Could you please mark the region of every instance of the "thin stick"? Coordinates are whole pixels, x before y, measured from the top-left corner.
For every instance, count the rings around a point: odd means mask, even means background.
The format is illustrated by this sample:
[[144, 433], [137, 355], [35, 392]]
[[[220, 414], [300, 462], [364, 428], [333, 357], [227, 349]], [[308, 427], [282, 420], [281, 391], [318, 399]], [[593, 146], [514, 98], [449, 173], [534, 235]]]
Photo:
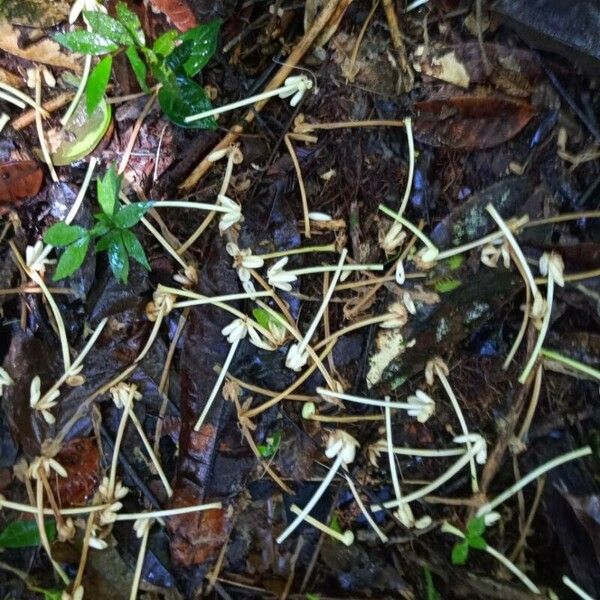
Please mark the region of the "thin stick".
[[44, 133], [42, 121], [42, 110], [40, 106], [41, 98], [41, 79], [39, 67], [36, 67], [35, 74], [36, 117], [35, 119], [37, 132], [43, 157], [51, 174], [52, 180], [56, 183], [59, 181], [51, 159]]
[[304, 221], [304, 235], [307, 239], [311, 237], [310, 227], [309, 210], [307, 196], [301, 169], [295, 150], [288, 135], [284, 135], [284, 141], [292, 161], [297, 177], [301, 199]]
[[145, 528], [141, 541], [136, 563], [132, 585], [129, 598], [131, 600], [136, 600], [137, 595], [141, 578], [148, 540], [151, 527], [149, 523]]
[[92, 55], [86, 55], [85, 57], [83, 70], [77, 90], [70, 105], [65, 114], [61, 120], [62, 127], [66, 127], [75, 111], [84, 92], [91, 69]]
[[[66, 105], [74, 96], [74, 92], [65, 92], [53, 98], [44, 102], [42, 106], [45, 111], [49, 113], [52, 113]], [[12, 127], [15, 131], [19, 131], [35, 122], [35, 109], [31, 109], [16, 118], [12, 122]]]

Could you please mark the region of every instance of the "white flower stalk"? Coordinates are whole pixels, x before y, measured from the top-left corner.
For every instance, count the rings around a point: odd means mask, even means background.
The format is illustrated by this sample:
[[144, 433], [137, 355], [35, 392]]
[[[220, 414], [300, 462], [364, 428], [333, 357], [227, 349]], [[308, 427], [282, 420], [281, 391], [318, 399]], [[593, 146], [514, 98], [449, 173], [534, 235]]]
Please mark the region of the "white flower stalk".
[[417, 312], [416, 307], [409, 292], [408, 291], [404, 291], [402, 296], [402, 300], [404, 305], [406, 309], [411, 315], [415, 315]]
[[398, 509], [395, 515], [405, 527], [410, 528], [414, 526], [414, 517], [411, 509], [408, 503], [402, 503], [402, 495], [397, 470], [395, 456], [391, 450], [393, 447], [392, 434], [391, 413], [390, 406], [385, 406], [385, 419], [386, 437], [388, 449], [388, 455], [390, 470], [394, 492], [398, 503]]
[[544, 253], [540, 260], [540, 270], [543, 275], [547, 275], [547, 293], [545, 303], [546, 304], [541, 327], [533, 350], [525, 367], [518, 380], [522, 384], [524, 384], [536, 363], [544, 342], [550, 323], [554, 291], [554, 283], [564, 288], [564, 280], [563, 276], [564, 264], [559, 254], [553, 252], [549, 254]]
[[135, 520], [134, 529], [137, 538], [142, 540], [141, 541], [137, 559], [129, 598], [132, 600], [136, 600], [138, 593], [139, 585], [141, 580], [142, 572], [150, 530], [154, 520], [148, 519]]
[[[432, 458], [437, 458], [459, 456], [464, 455], [466, 451], [464, 448], [434, 449], [426, 449], [406, 447], [398, 447], [394, 446], [391, 450], [394, 454], [413, 457]], [[389, 452], [388, 444], [386, 439], [381, 439], [370, 445], [368, 449], [369, 460], [373, 466], [377, 467], [377, 462], [383, 452]]]
[[[434, 375], [438, 377], [444, 388], [450, 400], [462, 430], [468, 450], [470, 450], [470, 434], [460, 406], [447, 378], [449, 371], [447, 366], [440, 357], [436, 357], [427, 363], [425, 371], [426, 379], [429, 385], [433, 385]], [[473, 458], [471, 458], [470, 464], [472, 492], [475, 494], [479, 492], [479, 487], [477, 477], [477, 472]]]
[[43, 275], [47, 264], [51, 264], [55, 262], [54, 260], [46, 259], [47, 255], [44, 244], [41, 240], [37, 240], [33, 246], [27, 246], [25, 253], [25, 261], [28, 268]]
[[347, 249], [344, 248], [341, 253], [340, 258], [329, 287], [317, 312], [309, 328], [305, 334], [301, 342], [292, 345], [287, 354], [285, 363], [288, 368], [297, 372], [301, 370], [306, 365], [308, 358], [308, 353], [305, 348], [309, 343], [329, 303], [342, 272], [342, 268], [347, 255]]
[[260, 102], [269, 98], [277, 96], [283, 99], [292, 96], [290, 104], [293, 108], [297, 105], [308, 90], [312, 89], [313, 85], [312, 81], [304, 75], [299, 76], [293, 76], [286, 79], [282, 87], [245, 98], [245, 99], [193, 115], [186, 117], [184, 122], [188, 123], [203, 119], [236, 109], [245, 106]]
[[14, 384], [14, 382], [7, 372], [2, 368], [0, 366], [0, 399], [2, 396], [4, 386], [5, 388]]
[[335, 457], [335, 460], [325, 477], [310, 500], [288, 527], [280, 534], [276, 540], [280, 545], [300, 524], [307, 517], [319, 500], [333, 479], [340, 467], [347, 469], [347, 465], [351, 464], [355, 457], [356, 449], [360, 445], [352, 436], [341, 430], [337, 430], [330, 435], [327, 441], [327, 448], [325, 452], [326, 456], [331, 459]]
[[382, 531], [374, 520], [361, 498], [352, 480], [347, 473], [343, 473], [346, 479], [350, 490], [359, 508], [367, 521], [382, 543], [386, 543], [390, 540]]
[[288, 292], [292, 290], [291, 282], [292, 284], [297, 280], [297, 276], [284, 270], [285, 267], [290, 259], [286, 256], [274, 263], [267, 271], [268, 284], [273, 287]]
[[30, 386], [30, 407], [35, 410], [40, 411], [42, 416], [49, 425], [55, 424], [55, 418], [50, 411], [57, 403], [56, 399], [60, 396], [59, 390], [55, 390], [51, 393], [45, 395], [43, 401], [41, 398], [41, 382], [39, 376], [35, 376], [32, 380]]
[[28, 469], [28, 474], [31, 479], [38, 480], [40, 479], [40, 471], [42, 471], [47, 478], [52, 470], [61, 477], [66, 478], [68, 474], [64, 467], [55, 459], [43, 456], [39, 456], [32, 461]]
[[234, 259], [233, 266], [237, 271], [239, 279], [243, 283], [250, 281], [251, 277], [251, 274], [250, 270], [263, 267], [264, 261], [262, 257], [252, 254], [252, 250], [248, 248], [248, 249], [241, 250], [235, 243], [231, 242], [226, 244], [226, 251]]
[[[490, 546], [486, 542], [486, 546], [483, 550], [495, 558], [512, 573], [534, 594], [541, 594], [539, 589], [518, 567], [502, 554]], [[461, 539], [465, 539], [465, 535], [457, 528], [446, 522], [444, 522], [440, 530], [445, 533], [449, 533]]]
[[483, 505], [478, 509], [477, 516], [486, 515], [530, 483], [536, 480], [542, 475], [550, 470], [570, 461], [580, 459], [593, 453], [589, 446], [586, 446], [559, 456], [541, 465], [515, 483], [491, 501]]
[[435, 409], [435, 401], [419, 389], [414, 395], [409, 397], [409, 402], [404, 403], [392, 401], [387, 397], [383, 400], [361, 397], [336, 391], [329, 390], [321, 387], [317, 387], [316, 392], [326, 400], [333, 398], [361, 404], [368, 406], [374, 406], [393, 409], [407, 410], [409, 415], [414, 416], [421, 422], [425, 422], [433, 413]]
[[219, 229], [221, 233], [223, 233], [236, 224], [243, 221], [243, 217], [241, 207], [237, 202], [223, 194], [218, 194], [218, 200], [220, 204], [226, 211], [220, 219], [219, 224]]
[[[354, 535], [352, 531], [348, 530], [341, 533], [335, 530], [314, 518], [309, 515], [305, 515], [304, 521], [326, 534], [347, 546], [351, 546], [354, 541]], [[293, 504], [290, 508], [291, 512], [297, 515], [301, 515], [302, 511], [297, 505]]]
[[317, 414], [316, 409], [316, 405], [312, 402], [304, 402], [302, 410], [302, 417], [306, 420], [310, 420], [329, 423], [354, 423], [364, 421], [378, 421], [382, 420], [381, 415], [367, 415], [345, 416], [330, 416]]
[[563, 574], [562, 582], [574, 592], [578, 596], [583, 600], [596, 600], [588, 594], [579, 586], [567, 576]]
[[482, 456], [486, 445], [485, 441], [481, 436], [477, 436], [477, 439], [465, 453], [443, 473], [437, 478], [421, 488], [403, 496], [400, 500], [392, 500], [384, 502], [383, 505], [371, 505], [371, 511], [378, 511], [384, 508], [392, 509], [417, 500], [430, 494], [449, 480], [460, 471], [477, 455]]
[[408, 220], [393, 211], [384, 205], [380, 204], [378, 209], [395, 220], [408, 229], [425, 244], [425, 248], [419, 252], [420, 259], [424, 262], [431, 262], [435, 261], [439, 253], [439, 249], [433, 243], [421, 230]]

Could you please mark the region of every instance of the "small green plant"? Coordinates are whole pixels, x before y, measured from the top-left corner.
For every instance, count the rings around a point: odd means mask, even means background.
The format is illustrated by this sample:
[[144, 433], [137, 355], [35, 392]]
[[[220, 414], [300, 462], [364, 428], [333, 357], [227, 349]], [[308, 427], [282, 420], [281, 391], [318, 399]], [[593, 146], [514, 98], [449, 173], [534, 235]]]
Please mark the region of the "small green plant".
[[266, 444], [261, 444], [257, 445], [260, 454], [263, 458], [268, 459], [272, 458], [277, 452], [280, 446], [281, 438], [281, 432], [277, 430], [273, 435], [266, 438]]
[[108, 85], [114, 56], [122, 51], [127, 57], [137, 80], [143, 91], [148, 92], [148, 72], [161, 86], [158, 97], [162, 109], [173, 122], [182, 127], [213, 128], [217, 125], [212, 117], [188, 123], [184, 117], [211, 109], [211, 104], [203, 88], [192, 80], [208, 62], [216, 50], [217, 38], [221, 22], [217, 20], [206, 23], [180, 34], [175, 30], [168, 31], [155, 40], [152, 47], [148, 47], [137, 15], [127, 8], [126, 3], [118, 2], [116, 8], [116, 19], [99, 11], [83, 11], [89, 28], [55, 35], [53, 39], [71, 51], [94, 56], [104, 56], [92, 70], [86, 88], [87, 109], [90, 114], [101, 101]]
[[[6, 528], [0, 532], [0, 548], [16, 548], [35, 547], [40, 545], [41, 543], [38, 525], [35, 520], [24, 520], [20, 521], [15, 521], [6, 526]], [[56, 523], [53, 519], [45, 520], [45, 528], [48, 539], [52, 541], [56, 538], [57, 532]]]
[[470, 548], [481, 550], [487, 549], [487, 543], [483, 537], [486, 527], [485, 518], [482, 516], [471, 519], [468, 523], [464, 539], [454, 544], [452, 551], [451, 560], [454, 565], [462, 565], [466, 563], [469, 554]]
[[423, 570], [426, 588], [426, 600], [441, 600], [440, 593], [436, 590], [430, 568], [424, 565]]
[[130, 229], [135, 226], [154, 203], [150, 202], [132, 203], [126, 206], [120, 206], [118, 198], [123, 176], [117, 175], [115, 168], [111, 166], [103, 178], [97, 180], [97, 196], [102, 212], [95, 214], [96, 224], [89, 230], [77, 225], [71, 225], [61, 222], [55, 224], [44, 233], [44, 241], [52, 246], [65, 248], [59, 260], [53, 279], [57, 281], [72, 275], [83, 264], [92, 240], [96, 240], [95, 247], [96, 252], [106, 251], [112, 272], [119, 281], [126, 283], [128, 279], [130, 258], [134, 259], [146, 269], [151, 270], [143, 248], [135, 235]]

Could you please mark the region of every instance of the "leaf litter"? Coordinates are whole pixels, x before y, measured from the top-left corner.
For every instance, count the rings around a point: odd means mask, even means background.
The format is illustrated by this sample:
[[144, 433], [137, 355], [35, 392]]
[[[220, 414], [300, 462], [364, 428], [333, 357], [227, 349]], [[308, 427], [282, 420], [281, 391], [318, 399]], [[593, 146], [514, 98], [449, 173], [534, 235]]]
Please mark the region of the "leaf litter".
[[[396, 16], [391, 2], [380, 7], [342, 2], [246, 6], [241, 13], [219, 3], [150, 1], [148, 12], [133, 3], [78, 2], [41, 15], [23, 4], [17, 19], [4, 13], [0, 66], [7, 73], [0, 164], [0, 343], [2, 407], [1, 521], [5, 550], [0, 591], [18, 597], [198, 597], [415, 597], [522, 598], [575, 586], [592, 597], [598, 594], [596, 500], [598, 347], [597, 156], [594, 152], [596, 89], [569, 61], [540, 51], [530, 34], [464, 2], [434, 2]], [[41, 157], [45, 144], [56, 169], [55, 182]], [[10, 123], [28, 111], [32, 116], [17, 134]]]

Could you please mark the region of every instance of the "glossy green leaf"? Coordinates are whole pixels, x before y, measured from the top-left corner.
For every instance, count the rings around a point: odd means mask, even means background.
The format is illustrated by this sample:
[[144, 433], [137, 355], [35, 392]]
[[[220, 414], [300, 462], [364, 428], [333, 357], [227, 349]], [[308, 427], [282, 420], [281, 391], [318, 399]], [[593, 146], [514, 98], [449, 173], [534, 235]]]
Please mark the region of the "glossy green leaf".
[[126, 28], [118, 21], [112, 17], [100, 11], [84, 11], [84, 14], [93, 32], [108, 40], [120, 45], [127, 45], [135, 42], [132, 36]]
[[129, 271], [129, 259], [127, 251], [122, 239], [121, 232], [119, 230], [113, 238], [112, 243], [108, 246], [107, 253], [110, 267], [117, 280], [123, 283], [127, 283]]
[[54, 165], [59, 166], [68, 165], [88, 155], [98, 144], [104, 136], [111, 122], [111, 108], [103, 97], [93, 113], [88, 113], [86, 98], [82, 98], [79, 102], [72, 117], [66, 127], [60, 132], [61, 140], [51, 157]]
[[49, 228], [44, 234], [43, 238], [46, 243], [56, 247], [61, 247], [66, 246], [89, 234], [84, 228], [79, 226], [69, 225], [63, 222], [58, 222]]
[[90, 237], [86, 235], [65, 248], [59, 260], [57, 266], [53, 279], [55, 281], [63, 279], [73, 274], [76, 270], [80, 268], [84, 261], [89, 247]]
[[98, 201], [105, 215], [112, 216], [114, 215], [118, 204], [118, 197], [122, 180], [122, 175], [117, 175], [117, 173], [114, 165], [111, 165], [105, 174], [103, 178], [98, 178], [97, 183], [97, 193]]
[[104, 97], [110, 78], [113, 60], [112, 55], [108, 55], [101, 59], [91, 72], [86, 87], [86, 105], [88, 113], [92, 113], [100, 103]]
[[[94, 226], [89, 232], [90, 236], [95, 238], [103, 236], [111, 230], [111, 226], [105, 223], [99, 222], [94, 225]], [[102, 214], [100, 216], [105, 218], [107, 216]]]
[[219, 31], [221, 23], [221, 20], [215, 20], [209, 23], [204, 24], [189, 30], [179, 36], [182, 43], [172, 51], [168, 59], [169, 66], [176, 72], [184, 71], [189, 77], [195, 76], [209, 61], [216, 51]]
[[76, 31], [65, 33], [60, 33], [53, 36], [55, 41], [73, 52], [91, 55], [100, 55], [116, 51], [120, 46], [102, 36], [93, 32], [85, 30], [76, 30]]
[[342, 528], [338, 518], [337, 515], [334, 515], [331, 520], [329, 524], [329, 527], [338, 533], [342, 534]]
[[179, 35], [176, 30], [169, 30], [156, 39], [153, 45], [152, 50], [158, 55], [164, 58], [168, 56], [172, 53], [176, 46], [176, 41]]
[[470, 547], [480, 550], [483, 550], [488, 546], [484, 538], [478, 535], [470, 535], [468, 538], [468, 543]]
[[[23, 520], [21, 521], [15, 521], [9, 524], [0, 534], [0, 548], [22, 548], [39, 546], [41, 543], [38, 526], [36, 520]], [[52, 541], [56, 538], [56, 524], [54, 520], [45, 520], [45, 529], [49, 540]]]
[[158, 98], [161, 107], [169, 119], [177, 125], [187, 128], [215, 129], [217, 125], [215, 120], [211, 117], [189, 123], [184, 122], [185, 117], [212, 109], [210, 101], [206, 95], [203, 88], [185, 76], [179, 75], [163, 82], [163, 86], [159, 92]]
[[147, 66], [140, 56], [135, 46], [129, 46], [125, 52], [139, 85], [144, 92], [148, 92], [149, 89], [146, 81], [147, 73]]
[[452, 563], [455, 565], [460, 565], [465, 564], [468, 557], [469, 551], [469, 545], [466, 539], [462, 541], [456, 543], [453, 547], [451, 557]]
[[466, 531], [467, 533], [467, 538], [470, 538], [472, 536], [482, 536], [486, 529], [485, 520], [483, 516], [472, 518], [468, 523]]
[[114, 216], [113, 221], [116, 226], [123, 228], [129, 228], [137, 224], [147, 211], [153, 206], [153, 202], [139, 202], [137, 203], [132, 203], [126, 206], [121, 207]]
[[121, 233], [123, 242], [130, 257], [137, 261], [140, 264], [147, 270], [151, 270], [150, 264], [149, 264], [143, 247], [135, 235], [130, 230], [123, 230]]
[[140, 21], [136, 14], [130, 10], [124, 2], [118, 2], [116, 9], [117, 20], [125, 27], [132, 37], [135, 43], [142, 47], [145, 43], [145, 38]]
[[96, 242], [95, 249], [96, 253], [103, 251], [107, 251], [111, 244], [116, 243], [120, 240], [120, 230], [111, 230], [105, 234]]
[[253, 316], [257, 323], [268, 330], [271, 323], [279, 327], [282, 327], [284, 322], [284, 316], [277, 314], [277, 316], [266, 310], [261, 308], [254, 308], [252, 311]]

